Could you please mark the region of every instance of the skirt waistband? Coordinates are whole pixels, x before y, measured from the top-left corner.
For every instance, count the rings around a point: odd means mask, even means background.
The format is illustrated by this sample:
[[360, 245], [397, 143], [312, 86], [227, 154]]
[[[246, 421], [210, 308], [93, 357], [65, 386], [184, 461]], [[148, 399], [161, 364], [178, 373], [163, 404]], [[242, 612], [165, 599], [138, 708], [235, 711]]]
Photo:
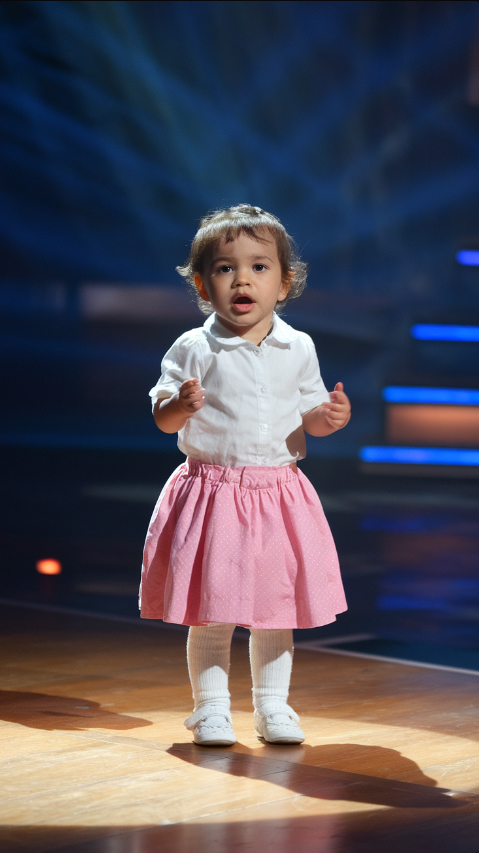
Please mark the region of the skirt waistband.
[[187, 476], [200, 477], [206, 480], [237, 484], [241, 487], [249, 489], [267, 489], [296, 479], [298, 472], [296, 462], [289, 465], [276, 467], [253, 466], [230, 467], [200, 462], [191, 458], [186, 458]]

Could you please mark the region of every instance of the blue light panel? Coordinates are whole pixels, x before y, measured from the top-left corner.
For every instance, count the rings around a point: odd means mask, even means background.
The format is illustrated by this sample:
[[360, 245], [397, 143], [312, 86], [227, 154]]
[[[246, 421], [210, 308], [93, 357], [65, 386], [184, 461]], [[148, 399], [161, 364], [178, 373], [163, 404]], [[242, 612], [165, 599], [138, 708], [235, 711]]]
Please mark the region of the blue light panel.
[[417, 324], [411, 327], [411, 333], [412, 337], [418, 340], [457, 341], [468, 341], [479, 342], [479, 326], [446, 325], [432, 324]]
[[479, 466], [479, 450], [462, 449], [408, 447], [367, 446], [360, 449], [360, 458], [366, 462], [387, 463], [387, 462], [407, 464], [430, 465]]
[[390, 386], [383, 389], [382, 394], [383, 399], [388, 402], [399, 403], [416, 403], [437, 404], [460, 405], [479, 405], [479, 390], [439, 388], [417, 387], [406, 387]]
[[479, 266], [479, 251], [475, 250], [462, 250], [457, 252], [456, 259], [460, 264], [470, 266]]

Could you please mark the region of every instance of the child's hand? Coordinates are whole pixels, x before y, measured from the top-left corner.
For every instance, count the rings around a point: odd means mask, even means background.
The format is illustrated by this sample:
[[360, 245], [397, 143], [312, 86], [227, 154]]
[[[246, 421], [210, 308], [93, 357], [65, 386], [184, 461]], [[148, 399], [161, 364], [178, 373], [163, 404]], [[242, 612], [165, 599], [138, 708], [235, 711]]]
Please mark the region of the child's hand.
[[343, 383], [340, 382], [335, 385], [334, 391], [330, 393], [330, 403], [324, 403], [321, 408], [326, 411], [325, 419], [329, 426], [336, 430], [343, 428], [349, 421], [351, 414], [351, 406], [348, 398], [343, 389]]
[[187, 417], [189, 417], [204, 406], [204, 391], [201, 387], [198, 379], [183, 381], [178, 393], [178, 401], [180, 409]]
[[337, 383], [334, 390], [330, 395], [330, 402], [321, 404], [310, 411], [303, 415], [303, 426], [306, 432], [313, 436], [320, 437], [329, 435], [345, 426], [349, 421], [351, 413], [351, 408], [349, 400], [344, 392], [342, 383]]
[[156, 402], [154, 409], [154, 416], [156, 424], [163, 432], [172, 433], [180, 431], [185, 425], [188, 419], [197, 411], [203, 407], [204, 403], [204, 391], [201, 387], [198, 379], [194, 379], [183, 382], [178, 392], [170, 397]]

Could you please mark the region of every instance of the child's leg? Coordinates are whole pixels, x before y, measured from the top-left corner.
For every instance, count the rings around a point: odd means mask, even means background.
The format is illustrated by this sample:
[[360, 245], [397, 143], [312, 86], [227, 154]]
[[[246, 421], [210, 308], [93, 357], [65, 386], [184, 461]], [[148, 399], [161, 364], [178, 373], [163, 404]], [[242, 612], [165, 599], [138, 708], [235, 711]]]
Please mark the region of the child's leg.
[[229, 709], [230, 705], [230, 694], [228, 688], [228, 677], [229, 673], [231, 640], [235, 625], [230, 624], [216, 623], [203, 627], [190, 627], [187, 644], [187, 657], [189, 674], [192, 687], [195, 709], [211, 702], [218, 705], [222, 705]]
[[231, 640], [234, 629], [234, 624], [215, 623], [204, 627], [191, 627], [188, 634], [187, 651], [188, 668], [195, 706], [193, 713], [185, 722], [185, 726], [192, 731], [195, 743], [202, 745], [233, 745], [236, 739], [231, 725], [230, 704], [230, 694], [228, 688]]
[[291, 629], [251, 629], [250, 644], [250, 656], [253, 681], [253, 702], [255, 709], [255, 726], [258, 734], [270, 743], [301, 743], [304, 739], [304, 734], [298, 724], [299, 717], [287, 704], [293, 657], [293, 638]]
[[293, 637], [291, 629], [251, 629], [250, 638], [250, 657], [253, 685], [253, 704], [256, 709], [268, 701], [275, 701], [286, 704], [288, 698], [293, 656]]

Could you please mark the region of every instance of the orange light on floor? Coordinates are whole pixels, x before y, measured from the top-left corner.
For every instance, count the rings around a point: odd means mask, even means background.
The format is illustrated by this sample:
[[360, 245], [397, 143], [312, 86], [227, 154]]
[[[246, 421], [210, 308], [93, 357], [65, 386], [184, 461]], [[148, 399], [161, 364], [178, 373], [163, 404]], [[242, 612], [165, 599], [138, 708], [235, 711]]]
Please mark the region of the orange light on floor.
[[57, 575], [61, 573], [62, 569], [61, 563], [59, 561], [52, 559], [45, 559], [39, 560], [36, 564], [36, 569], [40, 574], [49, 575]]

